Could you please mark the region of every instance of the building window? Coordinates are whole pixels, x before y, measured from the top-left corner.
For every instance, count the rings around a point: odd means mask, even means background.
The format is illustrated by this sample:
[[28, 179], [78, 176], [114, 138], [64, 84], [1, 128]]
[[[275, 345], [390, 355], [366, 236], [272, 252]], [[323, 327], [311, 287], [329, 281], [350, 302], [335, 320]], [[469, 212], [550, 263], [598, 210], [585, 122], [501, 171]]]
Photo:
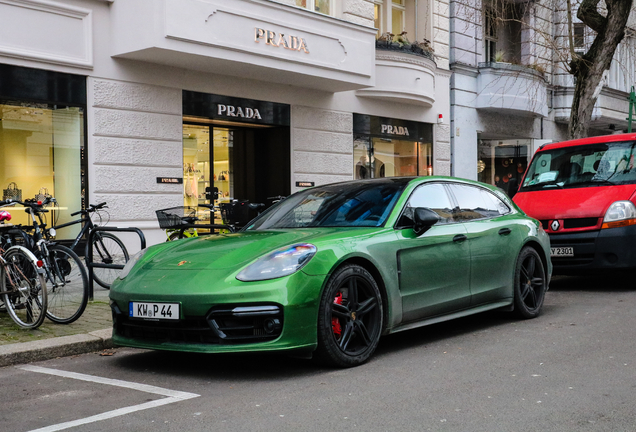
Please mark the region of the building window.
[[506, 1], [496, 0], [484, 8], [484, 57], [486, 62], [507, 62], [521, 64], [521, 36], [523, 23], [524, 9], [524, 5], [516, 3], [513, 1]]
[[512, 198], [516, 192], [527, 167], [531, 153], [531, 148], [532, 140], [528, 139], [498, 140], [482, 140], [480, 139], [478, 143], [478, 154], [479, 158], [477, 164], [478, 180], [482, 182], [497, 186]]
[[495, 13], [492, 9], [486, 9], [484, 16], [484, 30], [485, 52], [485, 60], [488, 62], [495, 62], [497, 57], [496, 53], [497, 51], [497, 29]]
[[296, 0], [296, 5], [300, 7], [315, 11], [324, 14], [328, 15], [332, 15], [333, 9], [332, 4], [333, 0]]
[[586, 47], [585, 44], [585, 31], [586, 25], [583, 23], [574, 23], [573, 28], [573, 36], [574, 52], [581, 53], [585, 52]]
[[407, 0], [374, 0], [374, 25], [378, 30], [377, 37], [387, 32], [398, 35], [406, 30], [412, 40], [415, 35], [414, 29], [409, 29], [407, 23]]

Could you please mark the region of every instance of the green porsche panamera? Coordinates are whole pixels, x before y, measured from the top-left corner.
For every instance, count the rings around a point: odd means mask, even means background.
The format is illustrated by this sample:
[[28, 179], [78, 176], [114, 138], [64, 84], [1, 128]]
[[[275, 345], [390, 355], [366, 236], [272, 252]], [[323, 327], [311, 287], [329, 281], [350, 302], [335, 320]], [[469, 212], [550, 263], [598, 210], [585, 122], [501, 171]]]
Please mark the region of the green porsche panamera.
[[499, 189], [477, 182], [444, 177], [410, 177], [350, 181], [311, 188], [295, 193], [258, 216], [242, 232], [187, 239], [148, 247], [131, 259], [112, 286], [110, 294], [114, 326], [113, 341], [116, 345], [153, 349], [213, 353], [236, 352], [284, 352], [296, 355], [311, 355], [335, 366], [346, 367], [362, 364], [372, 355], [382, 335], [495, 309], [511, 310], [521, 318], [533, 318], [540, 314], [551, 273], [549, 239], [538, 221], [528, 217]]

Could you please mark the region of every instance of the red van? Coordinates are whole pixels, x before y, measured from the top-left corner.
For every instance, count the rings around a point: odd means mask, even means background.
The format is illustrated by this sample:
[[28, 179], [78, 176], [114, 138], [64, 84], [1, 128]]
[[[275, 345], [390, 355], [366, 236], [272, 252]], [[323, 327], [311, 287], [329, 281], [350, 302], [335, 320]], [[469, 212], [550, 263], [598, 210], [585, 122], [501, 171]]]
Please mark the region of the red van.
[[636, 269], [636, 178], [636, 133], [580, 139], [544, 145], [534, 155], [513, 201], [530, 216], [540, 220], [551, 241], [551, 255], [555, 273], [577, 273], [590, 270], [609, 269]]

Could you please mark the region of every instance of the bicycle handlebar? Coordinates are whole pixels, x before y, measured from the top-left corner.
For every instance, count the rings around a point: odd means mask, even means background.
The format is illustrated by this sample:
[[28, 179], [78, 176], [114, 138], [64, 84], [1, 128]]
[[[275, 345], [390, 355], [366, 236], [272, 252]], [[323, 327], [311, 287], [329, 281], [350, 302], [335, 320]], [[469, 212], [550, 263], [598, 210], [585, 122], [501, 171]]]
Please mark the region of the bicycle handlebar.
[[70, 217], [71, 216], [75, 216], [79, 214], [86, 214], [94, 212], [103, 208], [107, 208], [106, 202], [103, 202], [97, 205], [89, 204], [89, 208], [81, 210], [71, 213]]

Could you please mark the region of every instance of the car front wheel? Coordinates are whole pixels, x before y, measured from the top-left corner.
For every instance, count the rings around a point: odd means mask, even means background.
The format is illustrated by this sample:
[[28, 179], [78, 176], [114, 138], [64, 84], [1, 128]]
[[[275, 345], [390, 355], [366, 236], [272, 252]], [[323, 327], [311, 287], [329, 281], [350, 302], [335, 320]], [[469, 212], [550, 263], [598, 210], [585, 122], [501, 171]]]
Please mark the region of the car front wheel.
[[521, 251], [518, 257], [515, 270], [514, 293], [515, 313], [522, 318], [533, 318], [539, 315], [544, 301], [545, 294], [547, 287], [547, 282], [544, 265], [539, 255], [536, 250], [530, 247], [524, 247]]
[[317, 357], [328, 364], [340, 367], [350, 367], [359, 365], [367, 361], [377, 347], [381, 333], [383, 316], [382, 309], [382, 300], [378, 286], [371, 274], [361, 266], [355, 265], [346, 265], [335, 272], [330, 279], [321, 299], [318, 322], [318, 340]]

